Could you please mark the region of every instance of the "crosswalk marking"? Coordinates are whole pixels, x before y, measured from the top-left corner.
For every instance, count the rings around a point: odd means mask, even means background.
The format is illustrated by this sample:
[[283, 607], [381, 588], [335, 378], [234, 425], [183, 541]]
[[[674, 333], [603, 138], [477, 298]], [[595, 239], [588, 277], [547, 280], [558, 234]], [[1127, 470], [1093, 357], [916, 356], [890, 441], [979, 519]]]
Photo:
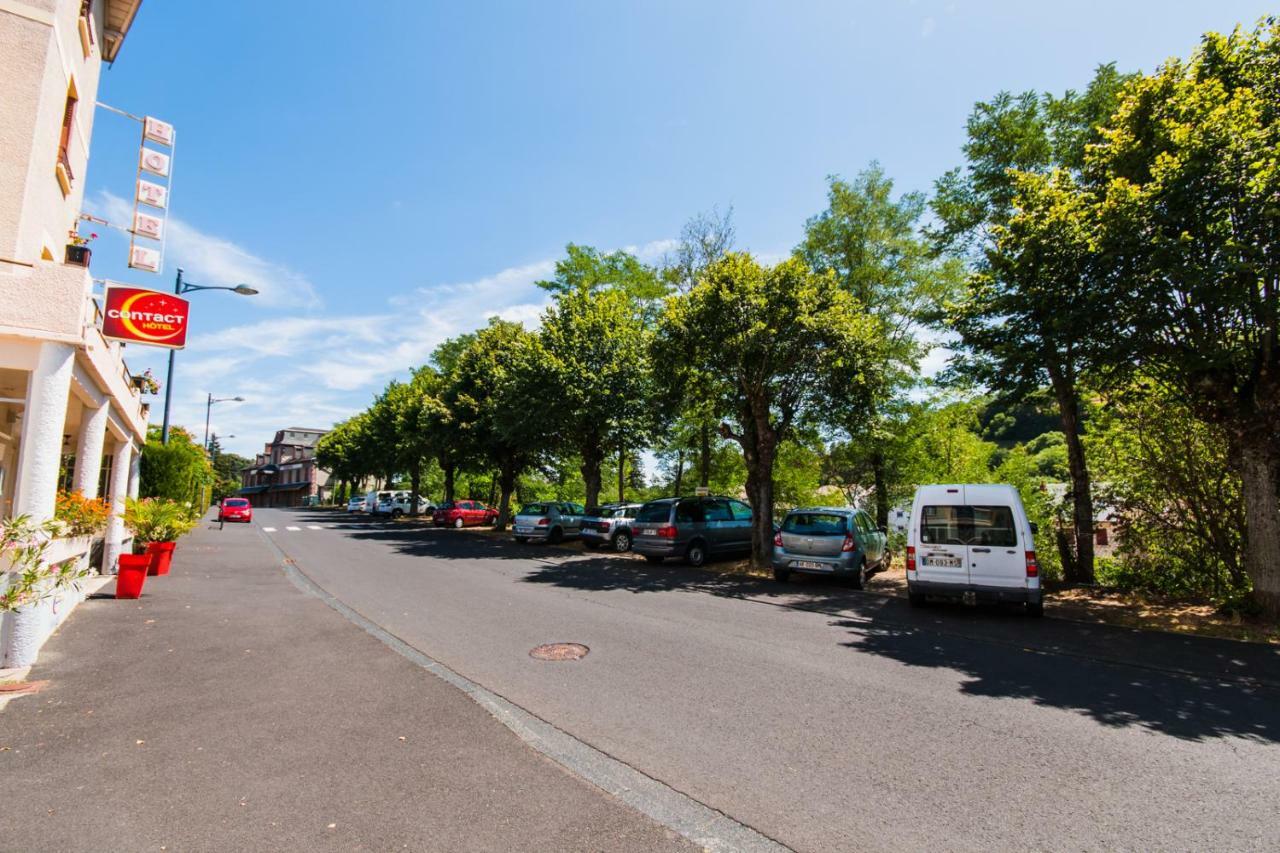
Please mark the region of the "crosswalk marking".
[[277, 529], [274, 527], [267, 527], [265, 526], [261, 529], [265, 532], [271, 533], [276, 532]]
[[296, 526], [286, 526], [286, 531], [297, 532], [301, 530], [301, 528]]

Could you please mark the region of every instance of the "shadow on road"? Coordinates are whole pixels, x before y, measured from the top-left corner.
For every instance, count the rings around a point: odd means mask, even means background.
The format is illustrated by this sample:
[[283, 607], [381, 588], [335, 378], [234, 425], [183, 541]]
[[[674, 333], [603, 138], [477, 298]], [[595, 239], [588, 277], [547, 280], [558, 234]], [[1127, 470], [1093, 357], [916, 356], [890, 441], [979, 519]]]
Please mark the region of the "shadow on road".
[[834, 577], [803, 577], [791, 583], [697, 570], [672, 562], [657, 564], [600, 554], [582, 554], [432, 527], [429, 522], [380, 523], [365, 517], [318, 512], [311, 519], [349, 530], [353, 538], [384, 543], [400, 553], [444, 560], [489, 559], [535, 561], [519, 582], [592, 592], [699, 593], [827, 614], [841, 634], [840, 645], [854, 651], [889, 658], [909, 666], [955, 670], [967, 677], [958, 689], [973, 696], [1021, 699], [1082, 714], [1106, 726], [1136, 726], [1188, 741], [1237, 736], [1264, 742], [1280, 742], [1280, 648], [1027, 616], [1020, 609], [934, 605], [924, 610], [911, 609], [904, 600], [855, 591]]

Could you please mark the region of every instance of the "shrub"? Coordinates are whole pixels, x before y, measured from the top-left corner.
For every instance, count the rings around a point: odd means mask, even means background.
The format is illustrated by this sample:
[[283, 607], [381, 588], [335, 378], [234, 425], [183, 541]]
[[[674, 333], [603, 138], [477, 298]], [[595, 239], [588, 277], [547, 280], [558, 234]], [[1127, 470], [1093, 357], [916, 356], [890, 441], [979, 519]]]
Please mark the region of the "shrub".
[[104, 532], [107, 526], [109, 517], [109, 508], [104, 500], [92, 498], [86, 498], [78, 491], [60, 491], [57, 498], [54, 518], [65, 526], [66, 536], [95, 536]]

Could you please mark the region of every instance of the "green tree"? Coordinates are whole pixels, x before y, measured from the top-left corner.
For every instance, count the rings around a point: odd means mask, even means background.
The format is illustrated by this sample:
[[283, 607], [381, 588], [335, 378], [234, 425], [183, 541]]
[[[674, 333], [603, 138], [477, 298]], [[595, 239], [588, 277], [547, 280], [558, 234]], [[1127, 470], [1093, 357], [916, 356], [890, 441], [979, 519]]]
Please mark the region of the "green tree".
[[215, 481], [214, 469], [203, 448], [185, 428], [171, 427], [168, 445], [161, 442], [161, 427], [153, 426], [148, 428], [147, 443], [142, 447], [139, 490], [142, 497], [159, 497], [183, 503], [199, 504], [205, 488], [213, 485]]
[[1280, 83], [1280, 21], [1269, 17], [1251, 31], [1207, 35], [1189, 61], [1174, 59], [1130, 87], [1101, 144], [1090, 150], [1087, 172], [1105, 197], [1101, 208], [1107, 248], [1120, 262], [1105, 294], [1126, 319], [1113, 353], [1115, 368], [1138, 367], [1159, 383], [1176, 389], [1201, 419], [1226, 431], [1233, 468], [1239, 473], [1245, 511], [1245, 563], [1259, 607], [1280, 617], [1280, 329]]
[[797, 258], [766, 269], [747, 254], [731, 254], [711, 265], [690, 292], [668, 298], [655, 344], [655, 362], [664, 366], [661, 376], [679, 389], [692, 381], [710, 383], [718, 410], [730, 413], [720, 431], [740, 445], [746, 468], [746, 489], [753, 508], [752, 559], [759, 568], [769, 564], [774, 508], [773, 472], [780, 444], [805, 420], [833, 406], [868, 398], [877, 381], [873, 371], [879, 357], [875, 328], [854, 298], [840, 287], [831, 274], [814, 274]]
[[976, 270], [959, 302], [950, 308], [948, 322], [960, 336], [964, 354], [955, 364], [958, 371], [1003, 396], [1020, 398], [1047, 384], [1053, 389], [1068, 453], [1071, 482], [1073, 534], [1069, 549], [1061, 555], [1067, 580], [1090, 583], [1093, 578], [1093, 518], [1092, 489], [1082, 438], [1080, 383], [1092, 366], [1091, 353], [1103, 347], [1107, 334], [1104, 321], [1115, 316], [1098, 297], [1094, 276], [1104, 273], [1094, 252], [1094, 222], [1089, 206], [1077, 197], [1075, 181], [1089, 144], [1102, 140], [1101, 127], [1111, 115], [1130, 76], [1119, 74], [1112, 65], [1100, 66], [1085, 93], [1068, 92], [1060, 98], [1028, 92], [1016, 97], [1006, 92], [976, 106], [967, 124], [966, 167], [950, 172], [937, 182], [933, 207], [940, 223], [931, 231], [938, 246], [970, 260]]
[[560, 445], [572, 447], [580, 461], [587, 506], [598, 505], [601, 488], [601, 468], [605, 458], [646, 442], [654, 427], [650, 398], [649, 332], [633, 299], [623, 289], [561, 290], [543, 317], [540, 335], [552, 378], [543, 404], [551, 413]]
[[227, 496], [236, 494], [241, 485], [241, 470], [252, 464], [253, 460], [240, 455], [223, 451], [216, 433], [210, 440], [208, 453], [214, 472], [214, 486], [212, 496], [215, 501]]
[[925, 195], [912, 192], [893, 198], [893, 183], [875, 162], [849, 182], [830, 176], [827, 209], [806, 221], [804, 241], [795, 250], [814, 271], [831, 270], [877, 324], [883, 360], [877, 371], [883, 378], [883, 394], [856, 408], [841, 413], [837, 422], [860, 452], [847, 457], [846, 462], [860, 461], [859, 470], [847, 472], [872, 485], [878, 526], [887, 527], [893, 492], [901, 487], [901, 482], [890, 480], [899, 467], [890, 455], [901, 444], [895, 440], [907, 410], [906, 394], [918, 382], [919, 362], [929, 349], [918, 337], [919, 324], [930, 309], [946, 300], [961, 280], [961, 267], [957, 261], [940, 260], [918, 229], [927, 207]]
[[538, 337], [517, 324], [495, 318], [480, 330], [458, 357], [442, 398], [453, 419], [456, 440], [489, 470], [497, 472], [499, 497], [497, 529], [505, 529], [510, 517], [510, 502], [518, 477], [548, 451], [553, 428], [543, 398], [554, 371]]
[[603, 254], [593, 247], [572, 244], [566, 245], [566, 257], [556, 263], [554, 278], [537, 282], [538, 286], [553, 293], [562, 294], [616, 290], [621, 291], [641, 304], [654, 302], [664, 296], [666, 290], [655, 270], [639, 261], [633, 254], [620, 250]]

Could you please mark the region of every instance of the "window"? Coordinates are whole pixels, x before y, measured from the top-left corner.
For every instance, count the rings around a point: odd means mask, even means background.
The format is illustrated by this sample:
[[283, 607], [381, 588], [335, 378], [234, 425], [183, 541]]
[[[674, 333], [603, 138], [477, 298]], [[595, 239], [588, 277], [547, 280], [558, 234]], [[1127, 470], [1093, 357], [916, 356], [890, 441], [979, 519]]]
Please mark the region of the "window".
[[921, 522], [921, 542], [931, 544], [971, 545], [1002, 547], [1017, 547], [1017, 536], [1011, 506], [983, 506], [951, 505], [947, 506], [924, 506]]
[[866, 533], [870, 533], [875, 532], [875, 526], [867, 513], [859, 511], [855, 516], [857, 526], [860, 531]]
[[842, 514], [836, 513], [789, 513], [785, 519], [782, 528], [784, 532], [802, 535], [845, 535], [848, 531], [848, 518]]
[[636, 515], [636, 521], [648, 523], [667, 523], [670, 517], [671, 504], [663, 502], [664, 503], [652, 503], [643, 505]]
[[64, 195], [69, 195], [74, 178], [69, 159], [69, 149], [78, 97], [73, 81], [68, 90], [64, 110], [64, 114], [60, 137], [56, 170], [58, 179]]
[[705, 521], [705, 512], [702, 503], [698, 501], [690, 501], [686, 500], [677, 504], [676, 513], [676, 523], [701, 523]]
[[711, 522], [732, 521], [732, 515], [729, 507], [727, 501], [721, 500], [710, 500], [704, 502], [705, 521]]
[[1109, 546], [1109, 538], [1108, 529], [1100, 527], [1095, 530], [1095, 544], [1101, 546]]
[[735, 520], [742, 521], [751, 521], [753, 517], [752, 509], [749, 505], [741, 501], [734, 500], [730, 500], [729, 505]]
[[544, 515], [548, 513], [548, 505], [543, 503], [530, 503], [524, 505], [519, 512], [520, 515]]

